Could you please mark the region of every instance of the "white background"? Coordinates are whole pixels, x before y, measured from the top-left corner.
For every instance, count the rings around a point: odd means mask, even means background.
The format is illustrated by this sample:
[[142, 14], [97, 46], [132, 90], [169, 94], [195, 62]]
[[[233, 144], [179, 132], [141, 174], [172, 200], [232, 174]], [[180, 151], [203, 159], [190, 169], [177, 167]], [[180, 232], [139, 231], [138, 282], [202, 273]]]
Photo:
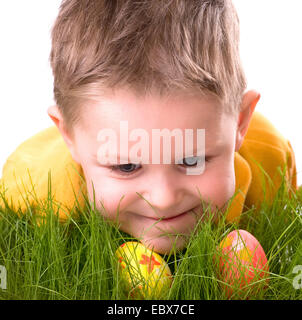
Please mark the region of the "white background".
[[[241, 53], [243, 64], [248, 80], [248, 87], [258, 90], [262, 96], [256, 109], [266, 116], [285, 137], [290, 140], [295, 152], [298, 172], [298, 185], [302, 185], [302, 124], [301, 76], [302, 72], [302, 21], [300, 17], [302, 10], [302, 0], [233, 0], [239, 15], [241, 27]], [[0, 158], [0, 177], [2, 173], [2, 168], [7, 158], [16, 148], [19, 144], [41, 130], [54, 124], [46, 113], [47, 108], [53, 104], [53, 79], [49, 63], [50, 43], [50, 30], [58, 11], [61, 0], [49, 0], [45, 1], [37, 0], [0, 1], [0, 89], [1, 97], [0, 104], [1, 116], [0, 135], [1, 139]]]

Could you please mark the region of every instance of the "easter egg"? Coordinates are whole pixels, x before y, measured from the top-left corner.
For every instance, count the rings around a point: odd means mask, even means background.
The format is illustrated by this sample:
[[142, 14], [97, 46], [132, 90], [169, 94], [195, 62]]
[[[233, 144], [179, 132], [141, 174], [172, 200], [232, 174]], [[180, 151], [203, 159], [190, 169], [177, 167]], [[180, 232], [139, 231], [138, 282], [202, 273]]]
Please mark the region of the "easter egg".
[[257, 294], [262, 289], [268, 286], [268, 275], [269, 269], [266, 256], [264, 251], [258, 240], [250, 233], [244, 230], [236, 230], [229, 233], [221, 242], [218, 247], [219, 257], [219, 278], [228, 298], [231, 298], [236, 291], [234, 297], [249, 298]]
[[126, 288], [132, 297], [149, 299], [160, 298], [164, 295], [171, 286], [172, 282], [172, 274], [167, 264], [161, 256], [138, 242], [126, 242], [117, 249], [116, 253], [120, 266], [121, 275]]

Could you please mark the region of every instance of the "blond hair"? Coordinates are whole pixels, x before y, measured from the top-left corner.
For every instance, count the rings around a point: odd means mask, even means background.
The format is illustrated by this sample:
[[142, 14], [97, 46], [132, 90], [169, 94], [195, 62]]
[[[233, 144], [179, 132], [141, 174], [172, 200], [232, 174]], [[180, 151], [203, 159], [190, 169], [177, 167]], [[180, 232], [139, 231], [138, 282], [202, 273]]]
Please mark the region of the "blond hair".
[[175, 90], [197, 89], [204, 94], [211, 94], [218, 98], [225, 112], [234, 113], [239, 111], [242, 96], [246, 86], [246, 81], [239, 55], [239, 19], [231, 0], [63, 0], [60, 7], [59, 14], [52, 28], [52, 47], [50, 55], [50, 61], [54, 77], [54, 98], [62, 113], [66, 128], [70, 133], [72, 128], [80, 119], [80, 109], [90, 99], [101, 97], [105, 89], [129, 87], [138, 94], [145, 94], [151, 91], [164, 95]]

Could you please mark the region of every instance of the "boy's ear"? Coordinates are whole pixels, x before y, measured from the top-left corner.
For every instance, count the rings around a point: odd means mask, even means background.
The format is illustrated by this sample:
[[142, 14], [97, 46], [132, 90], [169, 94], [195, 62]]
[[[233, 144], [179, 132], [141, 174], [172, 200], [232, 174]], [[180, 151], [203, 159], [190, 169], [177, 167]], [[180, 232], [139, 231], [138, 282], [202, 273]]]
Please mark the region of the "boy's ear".
[[59, 109], [58, 106], [54, 105], [55, 106], [50, 106], [47, 110], [47, 112], [49, 116], [55, 124], [59, 130], [68, 148], [69, 149], [73, 159], [78, 163], [80, 163], [79, 162], [76, 156], [75, 145], [74, 141], [66, 131], [64, 127], [64, 123], [63, 118]]
[[242, 100], [240, 112], [238, 117], [237, 126], [236, 140], [235, 151], [239, 150], [243, 142], [245, 136], [247, 132], [250, 121], [256, 106], [261, 96], [257, 91], [251, 90], [245, 93]]

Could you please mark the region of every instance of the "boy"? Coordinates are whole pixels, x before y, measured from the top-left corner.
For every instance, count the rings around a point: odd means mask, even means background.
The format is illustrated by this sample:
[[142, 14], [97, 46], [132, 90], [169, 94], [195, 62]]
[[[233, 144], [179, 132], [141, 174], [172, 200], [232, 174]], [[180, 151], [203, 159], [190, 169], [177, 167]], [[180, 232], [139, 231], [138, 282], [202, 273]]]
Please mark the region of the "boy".
[[[48, 114], [56, 125], [39, 133], [19, 146], [4, 164], [2, 182], [11, 204], [25, 210], [24, 194], [28, 194], [28, 202], [34, 204], [29, 173], [38, 199], [43, 200], [47, 198], [48, 171], [51, 170], [52, 192], [58, 205], [60, 220], [66, 219], [77, 200], [83, 206], [83, 194], [87, 194], [91, 202], [95, 201], [97, 209], [108, 219], [118, 221], [121, 230], [137, 238], [160, 253], [168, 253], [175, 242], [178, 249], [183, 248], [189, 235], [205, 213], [201, 200], [210, 207], [216, 219], [227, 211], [227, 221], [236, 221], [244, 209], [259, 205], [265, 199], [271, 201], [282, 181], [279, 170], [285, 167], [288, 191], [296, 191], [296, 170], [294, 153], [289, 142], [261, 115], [254, 111], [261, 94], [253, 90], [246, 91], [246, 82], [239, 55], [239, 24], [236, 12], [230, 0], [172, 0], [168, 1], [132, 0], [64, 0], [52, 31], [52, 48], [50, 58], [54, 76], [54, 94], [56, 105], [48, 108]], [[183, 133], [188, 129], [204, 129], [205, 135], [202, 153], [198, 152], [199, 145], [194, 141], [188, 157], [178, 158], [173, 148], [171, 163], [162, 163], [163, 153], [159, 163], [137, 161], [132, 163], [128, 152], [137, 142], [136, 138], [127, 139], [128, 149], [122, 141], [121, 126], [122, 121], [130, 132], [142, 128], [150, 138], [154, 130], [179, 129]], [[112, 129], [118, 138], [107, 151], [123, 150], [116, 161], [103, 162], [104, 153], [99, 153], [103, 140], [98, 138], [101, 129]], [[137, 159], [142, 159], [142, 149], [152, 155], [153, 144], [143, 144]], [[204, 166], [201, 174], [189, 175], [187, 169]], [[268, 175], [262, 175], [262, 167]], [[267, 193], [262, 192], [265, 185]]]

